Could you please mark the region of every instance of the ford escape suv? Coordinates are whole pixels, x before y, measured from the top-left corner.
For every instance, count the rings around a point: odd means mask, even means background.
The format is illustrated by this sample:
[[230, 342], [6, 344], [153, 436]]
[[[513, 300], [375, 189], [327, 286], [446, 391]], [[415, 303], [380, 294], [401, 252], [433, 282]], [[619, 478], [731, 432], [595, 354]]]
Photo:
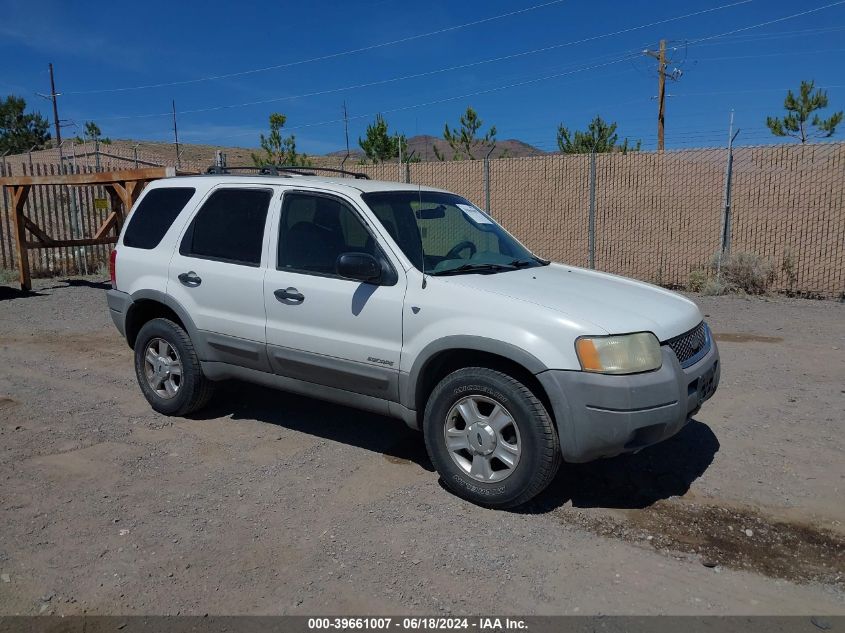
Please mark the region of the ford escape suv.
[[334, 402], [396, 418], [421, 431], [432, 462], [450, 490], [474, 502], [493, 507], [511, 507], [526, 502], [550, 484], [561, 461], [582, 462], [641, 449], [676, 434], [716, 390], [720, 374], [718, 349], [696, 304], [667, 290], [621, 277], [549, 262], [537, 257], [472, 202], [446, 191], [416, 185], [279, 172], [274, 175], [215, 174], [164, 179], [149, 184], [134, 207], [111, 256], [112, 287], [106, 296], [113, 321], [133, 350], [137, 382], [153, 409], [167, 415], [185, 415], [206, 405], [218, 380], [239, 379]]

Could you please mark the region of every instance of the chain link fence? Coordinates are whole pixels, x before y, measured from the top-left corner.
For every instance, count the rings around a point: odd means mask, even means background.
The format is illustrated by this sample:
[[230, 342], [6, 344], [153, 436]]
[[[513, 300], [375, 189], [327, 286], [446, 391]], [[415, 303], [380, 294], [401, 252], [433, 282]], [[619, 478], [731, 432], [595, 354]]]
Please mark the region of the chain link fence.
[[[735, 147], [729, 169], [727, 149], [682, 150], [659, 153], [634, 152], [591, 155], [551, 155], [527, 158], [346, 166], [376, 179], [426, 185], [453, 191], [484, 207], [513, 234], [536, 253], [550, 259], [641, 279], [670, 287], [686, 287], [693, 272], [708, 269], [721, 249], [724, 232], [726, 252], [755, 254], [773, 269], [773, 290], [813, 296], [841, 297], [845, 291], [845, 143]], [[43, 227], [71, 233], [75, 226], [96, 226], [105, 211], [94, 208], [93, 199], [102, 195], [92, 189], [74, 200], [60, 190], [28, 201], [27, 214], [34, 219], [43, 217]], [[62, 274], [93, 269], [106, 256], [105, 249], [90, 247], [83, 253], [40, 253], [32, 264], [33, 274]], [[8, 196], [4, 191], [0, 219], [0, 268], [14, 269], [14, 249]], [[132, 168], [135, 156], [101, 157], [101, 168]], [[59, 166], [22, 163], [12, 173], [58, 173]], [[726, 182], [730, 182], [731, 205], [726, 232]], [[201, 172], [214, 160], [210, 156], [207, 163], [182, 166]], [[97, 168], [78, 165], [76, 170]]]
[[734, 148], [729, 172], [727, 149], [682, 150], [659, 153], [634, 152], [591, 155], [553, 155], [538, 157], [436, 163], [357, 165], [354, 169], [377, 179], [398, 180], [443, 188], [461, 194], [483, 208], [489, 198], [489, 211], [505, 227], [540, 256], [579, 266], [589, 266], [592, 252], [595, 268], [672, 287], [686, 287], [692, 272], [710, 268], [721, 249], [726, 198], [726, 179], [730, 181], [731, 207], [725, 245], [726, 252], [755, 254], [773, 269], [773, 290], [813, 296], [840, 297], [845, 291], [845, 143], [822, 143]]

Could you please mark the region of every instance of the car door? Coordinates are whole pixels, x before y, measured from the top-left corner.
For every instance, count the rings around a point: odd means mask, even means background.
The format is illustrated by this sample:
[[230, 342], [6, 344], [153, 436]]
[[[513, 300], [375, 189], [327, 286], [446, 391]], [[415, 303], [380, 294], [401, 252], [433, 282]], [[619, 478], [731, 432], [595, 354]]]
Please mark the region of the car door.
[[266, 186], [219, 186], [210, 191], [185, 229], [169, 266], [168, 293], [183, 306], [194, 321], [201, 340], [195, 342], [203, 359], [222, 362], [269, 371], [266, 349], [263, 283], [268, 259], [267, 226], [270, 220], [268, 212], [277, 189]]
[[[267, 349], [272, 369], [279, 375], [388, 400], [398, 399], [398, 372], [402, 338], [402, 307], [405, 288], [405, 273], [380, 247], [375, 233], [351, 201], [335, 195], [312, 191], [288, 190], [283, 193], [280, 214], [271, 238], [272, 261], [264, 281], [264, 296], [267, 319]], [[376, 284], [342, 278], [335, 272], [338, 255], [348, 252], [368, 253], [377, 259], [382, 267], [382, 281]]]

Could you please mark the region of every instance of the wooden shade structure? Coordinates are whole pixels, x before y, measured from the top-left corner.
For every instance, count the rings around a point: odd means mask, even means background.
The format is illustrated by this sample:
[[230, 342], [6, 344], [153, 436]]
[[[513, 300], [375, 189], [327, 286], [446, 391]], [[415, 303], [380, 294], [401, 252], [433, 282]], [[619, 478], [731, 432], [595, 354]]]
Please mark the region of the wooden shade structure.
[[[123, 223], [142, 190], [150, 181], [177, 175], [174, 167], [154, 167], [138, 169], [76, 174], [0, 177], [0, 186], [10, 189], [12, 203], [11, 212], [16, 243], [16, 254], [21, 290], [31, 290], [31, 282], [28, 249], [37, 249], [82, 246], [116, 243]], [[33, 186], [101, 186], [105, 188], [112, 200], [112, 211], [92, 236], [69, 239], [54, 239], [41, 227], [24, 214], [24, 208]], [[34, 239], [27, 239], [27, 230]]]

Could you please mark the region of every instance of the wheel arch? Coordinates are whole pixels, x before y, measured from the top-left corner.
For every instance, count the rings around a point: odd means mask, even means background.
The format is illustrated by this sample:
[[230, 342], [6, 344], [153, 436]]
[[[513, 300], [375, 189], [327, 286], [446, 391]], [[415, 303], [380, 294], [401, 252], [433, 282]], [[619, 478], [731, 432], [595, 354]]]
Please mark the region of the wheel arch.
[[174, 321], [184, 329], [195, 344], [198, 340], [196, 327], [185, 309], [176, 301], [169, 296], [161, 292], [152, 290], [144, 290], [132, 294], [132, 303], [127, 312], [125, 326], [125, 333], [128, 344], [133, 348], [138, 334], [145, 323], [155, 318], [164, 318]]
[[465, 367], [483, 367], [500, 371], [524, 383], [541, 401], [554, 421], [554, 413], [550, 398], [536, 375], [548, 368], [538, 359], [519, 347], [497, 340], [474, 336], [458, 335], [433, 342], [423, 349], [407, 376], [400, 377], [400, 398], [403, 406], [416, 411], [419, 419], [423, 414], [427, 399], [438, 382], [449, 373]]

